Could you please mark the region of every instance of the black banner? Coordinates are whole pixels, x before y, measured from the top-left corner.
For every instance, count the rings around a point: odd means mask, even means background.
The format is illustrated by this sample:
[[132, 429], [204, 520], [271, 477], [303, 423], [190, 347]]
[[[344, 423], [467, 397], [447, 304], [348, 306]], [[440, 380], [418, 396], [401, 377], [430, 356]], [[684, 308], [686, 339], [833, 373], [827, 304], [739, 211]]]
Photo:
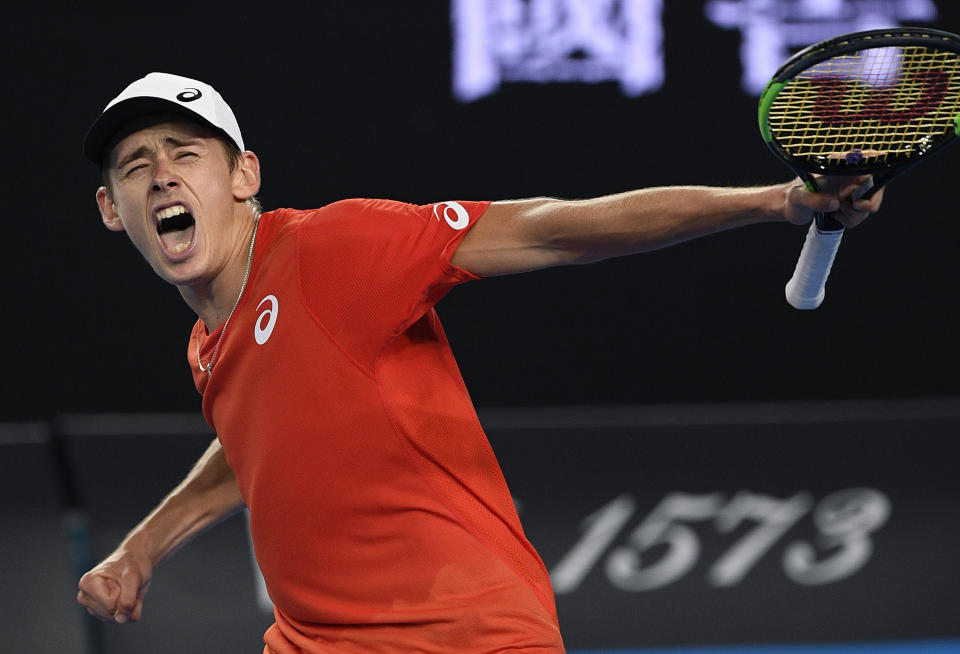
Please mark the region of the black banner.
[[[960, 630], [955, 601], [960, 583], [960, 483], [956, 471], [960, 399], [819, 403], [697, 405], [486, 410], [479, 413], [518, 505], [525, 530], [551, 572], [564, 638], [571, 653], [584, 651], [704, 654], [948, 654], [960, 652]], [[100, 625], [80, 638], [80, 610], [73, 602], [79, 571], [69, 574], [70, 536], [56, 527], [58, 519], [82, 516], [89, 525], [90, 557], [99, 561], [185, 474], [213, 437], [198, 415], [77, 415], [60, 420], [54, 432], [64, 443], [64, 460], [75, 483], [76, 503], [57, 502], [57, 474], [49, 438], [11, 441], [3, 450], [9, 488], [35, 488], [30, 497], [45, 497], [42, 510], [15, 500], [11, 489], [0, 522], [5, 534], [22, 534], [47, 548], [7, 547], [7, 559], [17, 563], [4, 577], [23, 593], [27, 578], [12, 571], [45, 570], [39, 587], [58, 601], [20, 606], [3, 621], [24, 645], [41, 642], [48, 629], [69, 627], [78, 652], [186, 651], [227, 646], [233, 651], [259, 651], [261, 634], [272, 619], [241, 515], [201, 536], [156, 570], [141, 624]]]
[[958, 419], [950, 406], [935, 402], [877, 403], [565, 410], [488, 413], [488, 431], [518, 503], [525, 528], [550, 570], [567, 645], [573, 649], [757, 643], [811, 643], [960, 637], [955, 599], [960, 578], [960, 480], [956, 473]]

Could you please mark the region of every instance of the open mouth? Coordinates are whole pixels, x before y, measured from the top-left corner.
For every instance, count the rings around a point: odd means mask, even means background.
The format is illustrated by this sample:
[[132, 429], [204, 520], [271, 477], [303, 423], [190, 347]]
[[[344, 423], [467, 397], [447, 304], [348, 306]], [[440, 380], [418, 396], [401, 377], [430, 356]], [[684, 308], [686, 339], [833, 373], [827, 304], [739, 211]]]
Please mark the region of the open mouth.
[[182, 253], [190, 246], [193, 240], [195, 228], [195, 218], [181, 204], [161, 210], [157, 214], [157, 232], [165, 250], [174, 255]]

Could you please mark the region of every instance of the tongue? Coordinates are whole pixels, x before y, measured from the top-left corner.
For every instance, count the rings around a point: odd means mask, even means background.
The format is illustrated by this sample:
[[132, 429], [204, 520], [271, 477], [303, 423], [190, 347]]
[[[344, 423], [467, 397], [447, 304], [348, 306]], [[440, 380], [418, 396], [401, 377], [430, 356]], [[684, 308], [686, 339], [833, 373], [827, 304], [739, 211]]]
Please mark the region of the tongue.
[[189, 245], [193, 239], [195, 228], [194, 224], [182, 229], [168, 231], [160, 235], [161, 242], [166, 250], [173, 254], [177, 254], [185, 250]]

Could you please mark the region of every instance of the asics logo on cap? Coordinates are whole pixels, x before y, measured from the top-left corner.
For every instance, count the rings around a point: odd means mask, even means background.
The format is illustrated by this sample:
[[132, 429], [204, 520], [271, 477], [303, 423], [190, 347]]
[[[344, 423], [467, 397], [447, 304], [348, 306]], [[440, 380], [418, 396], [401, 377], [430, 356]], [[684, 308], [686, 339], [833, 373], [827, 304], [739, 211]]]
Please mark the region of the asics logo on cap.
[[181, 93], [177, 94], [176, 99], [182, 102], [190, 102], [198, 99], [202, 97], [202, 93], [199, 89], [193, 88], [186, 88]]
[[84, 154], [95, 163], [102, 165], [106, 151], [114, 137], [134, 121], [145, 116], [172, 113], [181, 114], [217, 129], [227, 136], [241, 151], [245, 149], [236, 118], [228, 105], [213, 87], [199, 80], [161, 72], [153, 72], [133, 82], [109, 103], [91, 127], [84, 142]]

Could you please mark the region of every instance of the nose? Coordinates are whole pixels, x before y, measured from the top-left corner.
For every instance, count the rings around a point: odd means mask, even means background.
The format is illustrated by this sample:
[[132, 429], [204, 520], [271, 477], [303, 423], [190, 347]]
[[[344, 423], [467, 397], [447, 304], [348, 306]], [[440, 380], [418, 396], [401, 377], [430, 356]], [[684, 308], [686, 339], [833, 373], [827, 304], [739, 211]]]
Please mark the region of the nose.
[[165, 158], [161, 157], [156, 163], [154, 170], [153, 190], [158, 191], [176, 188], [179, 186], [179, 182], [169, 163]]

